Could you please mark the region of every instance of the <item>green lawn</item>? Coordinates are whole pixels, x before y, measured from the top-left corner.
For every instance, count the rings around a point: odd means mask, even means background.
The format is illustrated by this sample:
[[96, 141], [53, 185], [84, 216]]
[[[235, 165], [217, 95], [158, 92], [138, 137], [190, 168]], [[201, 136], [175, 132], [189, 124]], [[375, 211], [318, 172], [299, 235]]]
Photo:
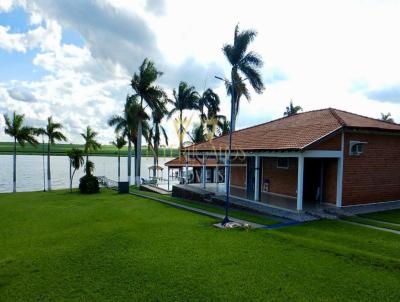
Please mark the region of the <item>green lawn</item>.
[[361, 215], [359, 216], [371, 219], [374, 219], [387, 222], [400, 224], [400, 210], [391, 210], [389, 211], [388, 211], [373, 213]]
[[[54, 155], [66, 155], [66, 152], [72, 148], [78, 148], [83, 149], [83, 146], [78, 144], [57, 144], [51, 147], [51, 153]], [[23, 147], [17, 145], [17, 154], [24, 154], [29, 155], [42, 154], [43, 152], [43, 145], [39, 143], [36, 148], [28, 144]], [[112, 145], [103, 145], [102, 148], [92, 153], [92, 155], [105, 156], [117, 156], [117, 149]], [[178, 151], [174, 148], [160, 148], [159, 153], [161, 157], [174, 157], [178, 156]], [[0, 154], [12, 154], [13, 150], [13, 142], [0, 142]], [[152, 156], [152, 152], [148, 150], [147, 146], [142, 148], [142, 156]], [[121, 156], [127, 156], [127, 145], [121, 151]], [[47, 149], [47, 144], [45, 144], [45, 152]]]
[[400, 242], [398, 235], [332, 221], [321, 221], [278, 230], [221, 230], [213, 227], [214, 219], [178, 209], [149, 200], [107, 191], [97, 195], [85, 196], [64, 191], [57, 191], [50, 193], [32, 193], [0, 194], [0, 301], [181, 301], [223, 301], [400, 301], [400, 262], [399, 258]]

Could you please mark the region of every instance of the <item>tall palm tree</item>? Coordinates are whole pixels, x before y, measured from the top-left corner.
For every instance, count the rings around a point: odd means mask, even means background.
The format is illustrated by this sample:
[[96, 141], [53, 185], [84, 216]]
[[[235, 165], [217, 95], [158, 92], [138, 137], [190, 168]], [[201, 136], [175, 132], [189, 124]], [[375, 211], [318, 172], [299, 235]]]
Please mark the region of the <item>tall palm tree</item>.
[[[233, 44], [225, 44], [222, 49], [224, 54], [232, 66], [230, 84], [227, 80], [228, 92], [232, 98], [232, 102], [231, 106], [233, 113], [233, 119], [231, 119], [231, 130], [234, 132], [237, 113], [239, 106], [241, 96], [245, 96], [250, 101], [250, 94], [244, 80], [248, 80], [251, 86], [257, 94], [261, 94], [264, 89], [260, 68], [264, 65], [261, 56], [255, 52], [247, 50], [250, 44], [255, 38], [257, 34], [254, 30], [249, 30], [239, 31], [239, 25], [236, 25], [234, 33], [234, 39]], [[247, 78], [242, 78], [242, 74]]]
[[[70, 190], [72, 193], [72, 188], [73, 178], [75, 173], [80, 167], [84, 165], [83, 151], [79, 149], [75, 148], [73, 148], [67, 152], [70, 162], [69, 174], [70, 178]], [[74, 170], [72, 173], [72, 168], [74, 168]]]
[[180, 82], [177, 92], [174, 88], [173, 92], [174, 100], [171, 101], [173, 107], [168, 116], [169, 118], [178, 111], [179, 115], [178, 120], [178, 124], [179, 148], [180, 152], [183, 147], [183, 143], [184, 133], [187, 132], [183, 124], [184, 123], [183, 114], [183, 110], [190, 110], [199, 108], [198, 104], [199, 96], [198, 92], [196, 91], [194, 86], [190, 86], [185, 82]]
[[85, 141], [84, 148], [84, 152], [86, 156], [86, 174], [89, 175], [91, 174], [90, 167], [91, 169], [91, 164], [89, 164], [89, 153], [98, 149], [101, 148], [101, 144], [96, 141], [96, 136], [97, 138], [98, 133], [94, 131], [93, 130], [90, 126], [87, 126], [86, 131], [85, 133], [81, 133], [81, 135], [84, 139]]
[[230, 121], [223, 115], [219, 115], [217, 121], [217, 135], [220, 136], [224, 135], [229, 134], [230, 130]]
[[[256, 93], [260, 94], [264, 91], [264, 86], [261, 75], [260, 70], [263, 64], [262, 58], [256, 53], [252, 51], [247, 51], [249, 44], [253, 41], [257, 34], [255, 31], [251, 30], [239, 31], [239, 26], [237, 25], [234, 32], [234, 39], [233, 44], [225, 44], [222, 49], [224, 54], [232, 66], [230, 82], [225, 81], [228, 87], [228, 91], [231, 96], [231, 111], [228, 152], [227, 157], [226, 186], [225, 218], [221, 224], [224, 224], [230, 221], [228, 215], [230, 192], [230, 173], [231, 167], [230, 165], [231, 157], [232, 133], [235, 129], [235, 124], [241, 96], [244, 95], [247, 99], [251, 98], [244, 80], [249, 81], [251, 86]], [[242, 75], [247, 78], [242, 79]]]
[[161, 137], [163, 137], [165, 141], [166, 145], [168, 145], [168, 137], [165, 128], [161, 124], [164, 117], [168, 114], [168, 110], [166, 109], [166, 105], [167, 101], [160, 102], [159, 107], [152, 112], [152, 125], [149, 132], [148, 138], [148, 142], [151, 149], [153, 153], [154, 163], [155, 169], [153, 169], [153, 177], [157, 177], [157, 170], [159, 159], [159, 148], [161, 141]]
[[391, 113], [389, 111], [388, 113], [384, 114], [386, 113], [381, 113], [381, 118], [379, 118], [383, 121], [390, 122], [390, 123], [394, 123], [394, 119], [391, 117]]
[[[137, 158], [137, 154], [138, 148], [137, 143], [138, 125], [140, 119], [142, 122], [142, 128], [144, 132], [148, 131], [148, 124], [146, 120], [150, 118], [141, 106], [137, 96], [129, 96], [128, 94], [124, 108], [123, 115], [113, 115], [108, 121], [109, 126], [115, 127], [115, 133], [121, 135], [127, 139], [128, 143], [128, 169], [127, 167], [128, 180], [129, 186], [131, 183], [131, 169], [132, 147], [132, 143], [134, 144], [135, 158]], [[135, 170], [135, 179], [136, 177], [136, 168]]]
[[[158, 71], [154, 63], [146, 58], [143, 62], [139, 68], [139, 73], [134, 73], [133, 77], [131, 81], [131, 86], [134, 91], [136, 96], [140, 98], [140, 106], [143, 110], [148, 107], [153, 111], [159, 106], [159, 101], [165, 94], [162, 88], [156, 85], [155, 83], [159, 77], [164, 73]], [[141, 156], [142, 139], [143, 131], [143, 121], [139, 118], [138, 125], [138, 131], [136, 139], [137, 141], [137, 149], [135, 161], [135, 182], [137, 186], [140, 186], [140, 178]]]
[[50, 157], [51, 145], [54, 145], [56, 141], [67, 141], [67, 140], [64, 134], [60, 131], [63, 127], [60, 123], [57, 123], [53, 121], [52, 116], [50, 116], [47, 120], [47, 124], [45, 128], [38, 128], [37, 130], [37, 134], [47, 136], [48, 140], [47, 149], [47, 169], [48, 187], [48, 191], [52, 190], [51, 189], [51, 178]]
[[20, 146], [24, 147], [26, 142], [36, 147], [38, 143], [35, 137], [36, 133], [36, 129], [32, 127], [28, 126], [24, 126], [24, 115], [19, 115], [14, 111], [11, 119], [8, 115], [4, 114], [5, 123], [6, 125], [5, 130], [5, 134], [9, 135], [14, 139], [13, 162], [13, 192], [16, 192], [16, 155], [17, 141]]
[[303, 110], [301, 106], [297, 105], [298, 106], [294, 106], [292, 101], [291, 99], [289, 106], [286, 107], [286, 111], [284, 112], [284, 116], [290, 116], [298, 114], [299, 112]]
[[193, 128], [190, 136], [193, 143], [198, 143], [205, 142], [206, 140], [206, 136], [204, 132], [204, 125], [201, 123], [197, 124], [195, 124]]
[[123, 135], [121, 136], [117, 136], [115, 140], [111, 143], [117, 148], [118, 156], [118, 182], [120, 182], [120, 150], [126, 145], [126, 141], [124, 136]]

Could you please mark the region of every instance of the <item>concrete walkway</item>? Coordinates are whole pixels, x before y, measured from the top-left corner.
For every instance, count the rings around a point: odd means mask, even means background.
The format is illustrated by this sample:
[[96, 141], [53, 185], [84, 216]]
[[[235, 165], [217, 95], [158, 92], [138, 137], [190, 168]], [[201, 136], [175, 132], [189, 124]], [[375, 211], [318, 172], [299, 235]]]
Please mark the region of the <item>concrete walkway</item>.
[[[225, 215], [221, 214], [215, 213], [201, 209], [188, 206], [176, 203], [159, 198], [135, 192], [130, 192], [131, 195], [139, 196], [140, 197], [149, 199], [162, 203], [178, 208], [193, 212], [199, 214], [222, 220], [224, 219]], [[264, 225], [243, 220], [230, 217], [231, 220], [242, 224], [247, 224], [251, 226], [251, 228], [263, 228], [267, 229], [271, 226]]]
[[337, 221], [349, 224], [360, 226], [372, 229], [388, 232], [393, 233], [399, 235], [400, 235], [400, 231], [391, 229], [383, 228], [384, 227], [379, 227], [375, 226], [352, 221], [342, 220], [341, 219]]

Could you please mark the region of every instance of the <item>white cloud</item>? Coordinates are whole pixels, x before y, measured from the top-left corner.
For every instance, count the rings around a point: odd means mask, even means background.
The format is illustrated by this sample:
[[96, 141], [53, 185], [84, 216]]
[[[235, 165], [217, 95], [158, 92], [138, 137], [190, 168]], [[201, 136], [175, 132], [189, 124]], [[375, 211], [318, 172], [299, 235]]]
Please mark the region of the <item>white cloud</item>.
[[23, 102], [32, 103], [37, 102], [37, 100], [36, 98], [27, 88], [18, 86], [20, 87], [16, 87], [8, 89], [7, 91], [10, 97], [14, 99], [15, 100]]

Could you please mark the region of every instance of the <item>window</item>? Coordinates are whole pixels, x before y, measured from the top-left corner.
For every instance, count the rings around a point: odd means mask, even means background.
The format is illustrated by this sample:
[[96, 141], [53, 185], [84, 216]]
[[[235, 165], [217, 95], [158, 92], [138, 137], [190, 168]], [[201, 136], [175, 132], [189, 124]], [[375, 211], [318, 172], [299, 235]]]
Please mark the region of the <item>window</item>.
[[362, 154], [363, 154], [364, 150], [364, 146], [366, 143], [367, 142], [354, 141], [350, 141], [350, 156], [358, 156]]
[[277, 168], [284, 169], [288, 169], [289, 167], [289, 158], [287, 158], [281, 157], [283, 158], [278, 158], [277, 161]]

